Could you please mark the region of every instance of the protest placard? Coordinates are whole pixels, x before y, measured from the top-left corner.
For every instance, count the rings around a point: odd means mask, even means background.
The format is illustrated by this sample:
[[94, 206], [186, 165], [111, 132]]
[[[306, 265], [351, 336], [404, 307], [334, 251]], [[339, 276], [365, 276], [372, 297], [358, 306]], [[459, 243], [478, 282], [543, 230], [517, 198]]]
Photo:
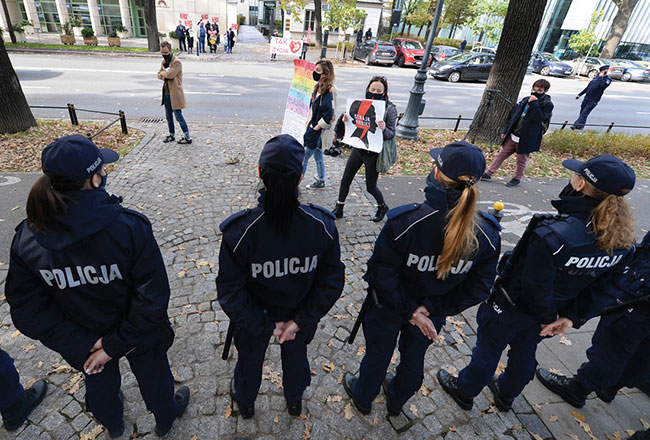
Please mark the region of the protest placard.
[[372, 100], [348, 98], [346, 107], [348, 119], [345, 125], [345, 135], [342, 142], [356, 148], [377, 153], [381, 152], [383, 145], [383, 131], [378, 128], [377, 122], [383, 120], [385, 109], [385, 102], [382, 100]]
[[275, 53], [275, 54], [291, 56], [296, 58], [300, 56], [302, 51], [302, 46], [303, 44], [301, 40], [296, 40], [288, 39], [277, 37], [271, 37], [270, 52], [271, 54]]
[[306, 128], [307, 119], [309, 115], [309, 108], [311, 97], [315, 83], [312, 76], [315, 68], [315, 64], [304, 60], [294, 60], [294, 74], [290, 89], [285, 111], [281, 134], [290, 134], [302, 144], [304, 135]]

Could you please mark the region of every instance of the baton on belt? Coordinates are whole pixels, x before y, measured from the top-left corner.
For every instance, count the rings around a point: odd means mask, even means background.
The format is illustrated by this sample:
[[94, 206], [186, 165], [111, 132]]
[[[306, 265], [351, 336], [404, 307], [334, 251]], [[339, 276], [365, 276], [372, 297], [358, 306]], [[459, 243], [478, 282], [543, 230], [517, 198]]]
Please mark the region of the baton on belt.
[[226, 360], [229, 358], [230, 348], [231, 346], [234, 333], [234, 323], [230, 320], [227, 332], [226, 339], [222, 355], [222, 360]]
[[350, 334], [347, 340], [348, 344], [352, 344], [361, 325], [367, 312], [371, 302], [374, 302], [375, 307], [381, 308], [381, 304], [379, 303], [378, 298], [374, 289], [370, 285], [367, 290], [367, 295], [362, 305], [362, 307], [357, 318]]
[[607, 314], [616, 312], [627, 309], [632, 308], [640, 304], [646, 303], [650, 303], [650, 293], [640, 297], [632, 300], [614, 305], [607, 308], [602, 311], [599, 315], [600, 316]]

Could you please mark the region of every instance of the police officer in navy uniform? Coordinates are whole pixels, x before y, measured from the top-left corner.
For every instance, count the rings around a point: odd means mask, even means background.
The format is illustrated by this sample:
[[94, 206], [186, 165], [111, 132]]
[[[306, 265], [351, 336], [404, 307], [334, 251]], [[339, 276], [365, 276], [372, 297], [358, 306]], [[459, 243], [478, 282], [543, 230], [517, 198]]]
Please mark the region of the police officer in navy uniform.
[[587, 118], [591, 112], [597, 105], [601, 98], [606, 88], [611, 84], [612, 80], [608, 75], [609, 65], [604, 65], [599, 68], [599, 75], [594, 78], [575, 98], [579, 100], [582, 95], [586, 95], [581, 105], [580, 115], [570, 128], [573, 130], [579, 130], [584, 128]]
[[234, 340], [238, 355], [231, 387], [231, 394], [243, 418], [252, 418], [254, 414], [254, 403], [260, 387], [264, 357], [271, 336], [277, 336], [281, 345], [284, 393], [290, 415], [299, 416], [302, 410], [302, 393], [310, 383], [311, 375], [306, 350], [314, 336], [318, 323], [340, 296], [344, 285], [344, 266], [340, 259], [339, 239], [333, 216], [327, 209], [314, 205], [299, 204], [297, 188], [302, 178], [303, 147], [290, 135], [281, 135], [268, 140], [259, 158], [258, 174], [264, 184], [257, 207], [234, 214], [220, 225], [223, 236], [219, 259], [219, 273], [216, 281], [219, 303], [235, 326]]
[[26, 390], [20, 384], [18, 372], [14, 366], [13, 359], [4, 350], [0, 349], [0, 412], [2, 416], [4, 428], [8, 431], [14, 431], [21, 427], [26, 420], [33, 409], [42, 401], [46, 394], [47, 390], [47, 383], [43, 380], [39, 380]]
[[31, 189], [26, 206], [27, 219], [18, 226], [11, 248], [10, 265], [6, 283], [6, 295], [14, 324], [18, 330], [60, 354], [71, 366], [85, 374], [86, 406], [109, 431], [111, 437], [120, 437], [125, 429], [123, 419], [123, 398], [120, 388], [119, 358], [126, 357], [136, 378], [147, 407], [155, 416], [157, 433], [162, 436], [170, 430], [174, 421], [188, 407], [189, 389], [182, 386], [175, 394], [173, 380], [166, 353], [175, 338], [166, 313], [170, 294], [164, 263], [149, 222], [144, 215], [120, 206], [120, 199], [107, 193], [105, 165], [118, 160], [117, 152], [100, 148], [84, 136], [74, 135], [57, 139], [42, 151], [43, 174]]
[[585, 405], [586, 397], [595, 390], [599, 398], [608, 403], [613, 401], [619, 390], [625, 386], [632, 388], [646, 386], [650, 378], [650, 299], [640, 300], [643, 296], [650, 294], [650, 232], [636, 247], [632, 260], [625, 265], [617, 265], [620, 269], [610, 271], [598, 285], [598, 289], [605, 294], [618, 299], [618, 303], [637, 303], [629, 307], [603, 315], [592, 338], [592, 345], [587, 351], [588, 362], [582, 365], [574, 377], [566, 377], [542, 368], [538, 369], [536, 375], [545, 386], [558, 394], [573, 406], [580, 408]]
[[[371, 303], [363, 322], [367, 351], [361, 363], [358, 379], [351, 373], [346, 373], [343, 384], [346, 391], [359, 411], [365, 415], [371, 413], [371, 405], [383, 384], [389, 415], [398, 415], [405, 402], [422, 386], [425, 354], [430, 344], [435, 340], [447, 317], [458, 313], [486, 299], [495, 276], [500, 247], [499, 224], [490, 214], [475, 210], [478, 197], [477, 183], [485, 169], [485, 159], [479, 147], [460, 141], [430, 151], [437, 165], [428, 177], [424, 203], [405, 205], [388, 211], [388, 220], [377, 239], [365, 279], [377, 294], [379, 307]], [[394, 376], [387, 371], [398, 338], [401, 357]]]
[[[464, 410], [471, 410], [474, 398], [487, 384], [493, 394], [497, 408], [502, 411], [509, 410], [514, 399], [534, 376], [536, 365], [535, 354], [538, 343], [546, 336], [562, 334], [570, 327], [578, 327], [588, 319], [601, 311], [606, 300], [597, 289], [587, 288], [596, 280], [623, 260], [635, 243], [632, 211], [624, 195], [634, 188], [635, 174], [630, 167], [615, 157], [602, 155], [583, 163], [577, 160], [564, 160], [563, 165], [575, 173], [560, 195], [560, 199], [552, 202], [562, 217], [546, 221], [532, 231], [525, 255], [514, 262], [513, 276], [503, 281], [506, 294], [496, 294], [480, 306], [477, 316], [478, 327], [476, 344], [469, 365], [460, 372], [457, 378], [442, 369], [438, 373], [438, 379], [442, 386]], [[508, 367], [498, 378], [493, 376], [502, 353], [509, 344]]]

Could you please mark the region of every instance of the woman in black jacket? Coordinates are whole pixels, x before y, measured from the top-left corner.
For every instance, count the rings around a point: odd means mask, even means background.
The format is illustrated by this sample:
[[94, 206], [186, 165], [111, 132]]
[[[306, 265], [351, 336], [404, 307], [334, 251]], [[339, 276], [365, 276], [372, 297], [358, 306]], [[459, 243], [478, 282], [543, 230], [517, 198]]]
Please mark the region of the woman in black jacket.
[[[377, 186], [378, 175], [377, 166], [378, 153], [354, 148], [349, 156], [341, 182], [338, 200], [333, 212], [337, 218], [342, 218], [344, 206], [352, 180], [362, 165], [365, 165], [366, 186], [367, 190], [377, 201], [378, 207], [373, 221], [378, 222], [382, 220], [389, 209], [384, 200], [383, 195]], [[370, 81], [366, 89], [365, 99], [382, 100], [386, 102], [385, 119], [377, 122], [377, 126], [383, 133], [383, 140], [387, 141], [394, 138], [397, 118], [397, 111], [395, 105], [389, 100], [387, 78], [380, 76], [375, 76]], [[348, 115], [343, 115], [344, 122], [348, 119]]]

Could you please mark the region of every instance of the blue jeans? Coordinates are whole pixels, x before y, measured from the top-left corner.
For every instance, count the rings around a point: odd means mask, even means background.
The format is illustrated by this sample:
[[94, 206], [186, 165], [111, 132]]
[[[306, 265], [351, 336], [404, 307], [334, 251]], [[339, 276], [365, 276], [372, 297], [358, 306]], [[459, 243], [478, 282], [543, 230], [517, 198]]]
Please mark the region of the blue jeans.
[[164, 103], [166, 115], [166, 118], [170, 135], [175, 136], [175, 128], [173, 118], [174, 115], [182, 130], [185, 135], [186, 139], [190, 139], [190, 135], [188, 127], [186, 122], [180, 109], [176, 110], [172, 110], [171, 99], [170, 95], [164, 95]]
[[577, 120], [572, 124], [578, 128], [583, 128], [586, 122], [587, 118], [593, 109], [597, 106], [598, 102], [596, 101], [592, 101], [585, 99], [581, 105], [581, 109], [580, 114]]
[[486, 303], [481, 303], [477, 315], [478, 330], [476, 344], [472, 352], [472, 357], [469, 364], [458, 374], [458, 387], [462, 394], [468, 397], [475, 397], [490, 382], [497, 367], [501, 354], [509, 344], [508, 365], [499, 378], [498, 383], [499, 388], [506, 397], [515, 398], [533, 378], [537, 364], [535, 356], [537, 346], [543, 338], [539, 334], [541, 327], [535, 318], [507, 305], [501, 307], [502, 313], [498, 314], [492, 306]]
[[206, 53], [205, 46], [205, 37], [200, 37], [199, 40], [198, 48], [199, 52]]
[[229, 42], [227, 46], [227, 53], [232, 53], [232, 47], [233, 47], [232, 43]]
[[12, 359], [6, 352], [0, 349], [0, 390], [3, 390], [0, 394], [0, 411], [5, 411], [14, 405], [22, 395], [24, 391], [19, 381], [19, 376]]
[[317, 172], [318, 180], [325, 180], [325, 170], [324, 159], [322, 150], [321, 145], [321, 139], [319, 135], [317, 142], [317, 148], [305, 147], [305, 152], [303, 164], [303, 169], [302, 171], [304, 179], [308, 165], [309, 158], [313, 156], [316, 163]]

